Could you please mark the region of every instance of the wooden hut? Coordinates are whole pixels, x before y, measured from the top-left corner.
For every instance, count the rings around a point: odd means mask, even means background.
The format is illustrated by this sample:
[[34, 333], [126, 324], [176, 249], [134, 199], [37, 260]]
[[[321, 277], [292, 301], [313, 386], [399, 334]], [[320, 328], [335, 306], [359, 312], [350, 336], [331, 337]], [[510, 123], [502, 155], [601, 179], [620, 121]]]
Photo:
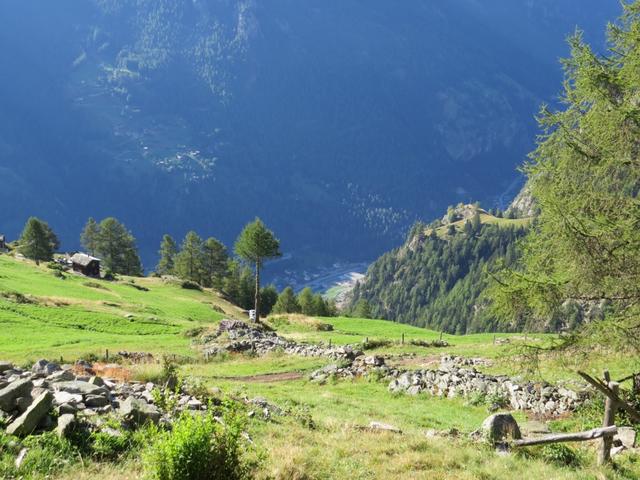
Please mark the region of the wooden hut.
[[77, 253], [72, 256], [70, 260], [74, 271], [81, 273], [86, 276], [95, 277], [100, 277], [100, 259], [91, 256], [83, 253]]

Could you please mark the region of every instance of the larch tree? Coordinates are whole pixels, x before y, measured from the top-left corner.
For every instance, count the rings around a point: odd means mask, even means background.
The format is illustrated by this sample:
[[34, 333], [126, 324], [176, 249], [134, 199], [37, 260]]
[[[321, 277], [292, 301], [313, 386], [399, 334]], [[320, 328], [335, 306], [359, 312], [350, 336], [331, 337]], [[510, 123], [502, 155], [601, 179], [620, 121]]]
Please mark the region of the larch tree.
[[169, 275], [174, 273], [175, 265], [175, 258], [177, 254], [177, 245], [174, 239], [169, 234], [165, 234], [161, 242], [159, 253], [160, 258], [156, 268], [156, 273], [163, 275]]
[[236, 241], [234, 248], [235, 253], [245, 262], [253, 266], [255, 275], [255, 292], [254, 305], [257, 321], [260, 317], [260, 275], [265, 261], [281, 256], [280, 247], [280, 243], [272, 231], [268, 229], [260, 219], [256, 218], [254, 221], [245, 226]]
[[93, 256], [97, 254], [98, 245], [100, 233], [100, 229], [98, 224], [94, 218], [90, 217], [85, 225], [81, 234], [80, 240], [82, 247], [86, 249], [87, 253]]
[[515, 323], [529, 317], [544, 322], [558, 314], [567, 302], [599, 307], [605, 312], [604, 319], [586, 324], [577, 334], [570, 337], [572, 344], [589, 348], [594, 344], [607, 345], [615, 349], [640, 348], [640, 4], [638, 0], [624, 6], [624, 12], [619, 22], [608, 27], [608, 52], [604, 55], [594, 52], [578, 31], [570, 40], [571, 57], [563, 61], [565, 77], [561, 108], [554, 110], [544, 106], [538, 119], [543, 133], [525, 168], [532, 194], [540, 209], [540, 214], [522, 247], [523, 256], [519, 267], [504, 272], [493, 291], [497, 313]]
[[52, 259], [54, 251], [59, 247], [59, 242], [56, 235], [47, 223], [35, 217], [30, 217], [27, 222], [24, 228], [19, 241], [19, 252], [27, 258], [34, 260], [38, 265], [40, 261], [48, 261]]
[[199, 235], [194, 231], [190, 231], [186, 235], [182, 243], [180, 251], [176, 256], [175, 261], [175, 273], [181, 278], [200, 283], [201, 281], [203, 266], [203, 242]]

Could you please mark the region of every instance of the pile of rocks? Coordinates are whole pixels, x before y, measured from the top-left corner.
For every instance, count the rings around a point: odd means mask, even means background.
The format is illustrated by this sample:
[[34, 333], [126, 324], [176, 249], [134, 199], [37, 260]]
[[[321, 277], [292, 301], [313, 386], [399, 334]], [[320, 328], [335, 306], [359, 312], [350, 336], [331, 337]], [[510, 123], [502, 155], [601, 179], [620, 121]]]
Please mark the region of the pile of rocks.
[[370, 356], [360, 355], [351, 362], [343, 365], [332, 364], [313, 372], [310, 376], [311, 381], [321, 383], [325, 383], [329, 378], [344, 379], [351, 379], [375, 374], [379, 378], [393, 377], [399, 375], [400, 371], [386, 365], [384, 357], [378, 356]]
[[[90, 375], [90, 364], [80, 362], [75, 365], [60, 365], [40, 359], [30, 370], [21, 369], [8, 362], [0, 362], [0, 416], [6, 426], [7, 433], [19, 436], [25, 436], [39, 430], [49, 430], [56, 426], [53, 418], [57, 418], [57, 431], [63, 437], [77, 421], [92, 421], [102, 415], [113, 413], [119, 416], [124, 422], [133, 427], [149, 422], [157, 423], [170, 420], [153, 403], [154, 384], [137, 382], [117, 383], [108, 379]], [[195, 398], [183, 393], [177, 400], [178, 410], [205, 410], [206, 406]]]
[[447, 370], [452, 368], [473, 367], [480, 366], [478, 367], [490, 366], [493, 364], [490, 360], [482, 358], [469, 358], [450, 355], [443, 355], [440, 360], [441, 370]]
[[348, 361], [353, 360], [363, 353], [352, 346], [337, 346], [331, 347], [320, 344], [301, 344], [291, 341], [279, 336], [274, 332], [262, 328], [257, 324], [253, 325], [237, 320], [222, 320], [215, 334], [203, 337], [204, 346], [203, 351], [204, 357], [213, 356], [225, 352], [252, 352], [261, 356], [277, 350], [287, 354], [308, 357], [326, 357], [335, 360], [343, 360]]
[[504, 376], [494, 376], [483, 374], [473, 369], [452, 367], [445, 370], [420, 370], [402, 373], [390, 382], [389, 387], [390, 392], [402, 392], [413, 395], [425, 392], [434, 395], [446, 397], [470, 396], [481, 394], [504, 400], [506, 406], [516, 410], [529, 410], [539, 414], [552, 415], [558, 415], [573, 410], [584, 402], [587, 396], [587, 391], [576, 392], [569, 389], [544, 383], [523, 382]]

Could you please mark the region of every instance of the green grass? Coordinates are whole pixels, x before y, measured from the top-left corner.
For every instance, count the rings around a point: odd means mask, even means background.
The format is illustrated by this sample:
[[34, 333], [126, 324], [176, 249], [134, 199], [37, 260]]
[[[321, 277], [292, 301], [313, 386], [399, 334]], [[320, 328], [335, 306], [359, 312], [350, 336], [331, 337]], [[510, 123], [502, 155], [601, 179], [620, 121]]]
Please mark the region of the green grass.
[[[177, 282], [169, 282], [156, 278], [122, 278], [115, 282], [92, 280], [68, 272], [64, 279], [56, 278], [46, 266], [37, 267], [33, 263], [14, 259], [0, 254], [0, 358], [22, 361], [43, 357], [54, 358], [60, 357], [75, 358], [92, 353], [102, 355], [105, 351], [132, 350], [159, 353], [193, 354], [189, 339], [182, 334], [189, 329], [211, 325], [224, 317], [214, 307], [222, 308], [230, 317], [242, 315], [238, 309], [222, 299], [214, 292], [182, 289]], [[14, 291], [27, 297], [27, 303], [15, 302]], [[131, 287], [131, 281], [148, 290], [146, 291]]]
[[[261, 396], [290, 412], [287, 416], [262, 421], [260, 408], [248, 427], [258, 455], [264, 460], [254, 477], [260, 479], [405, 479], [507, 479], [525, 477], [533, 479], [638, 478], [638, 456], [623, 457], [618, 471], [594, 468], [594, 449], [589, 445], [572, 446], [584, 460], [581, 467], [558, 466], [535, 449], [524, 455], [498, 456], [488, 448], [470, 441], [467, 434], [477, 429], [488, 414], [486, 406], [471, 406], [466, 400], [390, 394], [386, 382], [338, 380], [321, 385], [308, 381], [309, 372], [333, 362], [324, 358], [305, 358], [276, 353], [260, 358], [242, 355], [223, 355], [204, 363], [185, 332], [190, 329], [211, 327], [224, 316], [213, 308], [222, 308], [229, 317], [243, 318], [240, 310], [221, 299], [217, 292], [184, 290], [177, 283], [155, 278], [123, 278], [116, 282], [97, 281], [67, 273], [65, 279], [56, 278], [46, 266], [37, 267], [33, 263], [0, 255], [0, 358], [25, 363], [41, 358], [73, 360], [86, 354], [123, 350], [147, 351], [156, 354], [182, 354], [194, 359], [179, 367], [180, 374], [208, 387], [218, 387], [235, 399]], [[494, 366], [482, 369], [492, 373], [517, 374], [529, 365], [521, 354], [523, 345], [545, 346], [555, 339], [553, 335], [481, 334], [464, 336], [442, 335], [450, 346], [443, 348], [412, 346], [411, 340], [432, 341], [441, 338], [439, 332], [381, 320], [338, 318], [311, 319], [295, 316], [270, 320], [280, 335], [299, 342], [322, 342], [336, 345], [357, 344], [365, 340], [390, 340], [391, 344], [366, 353], [415, 354], [415, 367], [446, 354], [492, 358]], [[538, 376], [553, 379], [576, 379], [572, 369], [581, 368], [597, 373], [606, 365], [617, 378], [639, 365], [636, 359], [610, 359], [606, 352], [593, 351], [588, 358], [544, 358]], [[119, 463], [78, 462], [62, 470], [60, 479], [134, 479], [142, 474], [140, 461], [134, 458]], [[162, 366], [158, 363], [130, 366], [136, 379], [144, 380], [160, 378]], [[374, 420], [402, 428], [403, 435], [369, 432], [365, 427]], [[447, 431], [453, 428], [462, 433], [456, 438], [426, 438], [425, 430]], [[581, 420], [570, 418], [552, 423], [555, 430], [576, 430]], [[321, 324], [332, 324], [332, 331], [319, 330]], [[148, 291], [131, 287], [131, 280]], [[524, 413], [517, 412], [518, 421], [525, 421]]]
[[[503, 227], [525, 227], [531, 224], [532, 218], [522, 218], [512, 219], [496, 217], [481, 209], [480, 220], [481, 224], [494, 224]], [[448, 225], [437, 228], [436, 232], [441, 239], [447, 236]], [[458, 231], [463, 231], [466, 220], [462, 219], [455, 222], [451, 223]], [[424, 232], [429, 235], [432, 229], [428, 229]]]

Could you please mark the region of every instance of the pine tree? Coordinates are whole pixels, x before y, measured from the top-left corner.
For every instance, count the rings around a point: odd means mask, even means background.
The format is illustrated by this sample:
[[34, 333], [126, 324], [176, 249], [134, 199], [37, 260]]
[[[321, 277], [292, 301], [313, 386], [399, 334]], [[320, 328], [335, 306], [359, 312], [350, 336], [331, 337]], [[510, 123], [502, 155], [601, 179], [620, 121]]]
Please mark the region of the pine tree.
[[170, 235], [166, 234], [163, 237], [160, 247], [159, 253], [160, 257], [158, 264], [156, 268], [156, 273], [163, 275], [170, 275], [174, 273], [175, 265], [175, 258], [177, 254], [177, 246], [175, 240]]
[[90, 217], [84, 227], [83, 231], [82, 231], [80, 240], [82, 247], [86, 249], [87, 253], [93, 256], [97, 254], [98, 245], [100, 233], [100, 230], [98, 225], [94, 218]]
[[226, 272], [228, 256], [226, 248], [221, 242], [214, 238], [208, 238], [203, 245], [203, 281], [204, 285], [209, 287], [214, 286], [220, 289]]
[[279, 240], [274, 236], [273, 232], [268, 229], [260, 219], [256, 218], [255, 221], [247, 225], [243, 230], [236, 241], [234, 248], [236, 254], [247, 263], [253, 265], [255, 269], [255, 291], [254, 306], [257, 320], [259, 320], [261, 314], [260, 307], [260, 275], [265, 261], [274, 258], [281, 256]]
[[301, 311], [304, 315], [313, 316], [315, 313], [314, 297], [311, 288], [305, 287], [299, 294], [297, 299], [300, 307]]
[[203, 242], [196, 232], [190, 230], [186, 235], [182, 243], [180, 251], [175, 258], [175, 271], [176, 275], [183, 279], [195, 282], [200, 284], [203, 270]]
[[30, 217], [26, 223], [19, 241], [19, 252], [27, 258], [34, 260], [38, 265], [40, 261], [47, 261], [52, 260], [54, 251], [59, 245], [57, 238], [46, 222], [34, 217]]
[[291, 287], [286, 287], [279, 295], [276, 303], [273, 308], [273, 312], [282, 314], [293, 313], [300, 313], [300, 308], [295, 293]]
[[278, 293], [276, 287], [273, 285], [269, 285], [262, 289], [261, 294], [261, 306], [264, 316], [270, 315], [276, 302], [278, 298]]
[[327, 303], [320, 293], [313, 296], [313, 315], [315, 316], [324, 317], [331, 316], [329, 313], [329, 309]]
[[369, 302], [365, 299], [360, 299], [356, 304], [353, 310], [352, 315], [353, 317], [358, 318], [368, 319], [372, 318], [372, 314], [371, 309]]
[[135, 239], [132, 235], [126, 228], [126, 226], [113, 217], [108, 217], [100, 222], [99, 227], [99, 233], [95, 247], [96, 249], [95, 253], [101, 257], [105, 269], [111, 272], [119, 274], [137, 276], [142, 274], [142, 265], [137, 250]]

